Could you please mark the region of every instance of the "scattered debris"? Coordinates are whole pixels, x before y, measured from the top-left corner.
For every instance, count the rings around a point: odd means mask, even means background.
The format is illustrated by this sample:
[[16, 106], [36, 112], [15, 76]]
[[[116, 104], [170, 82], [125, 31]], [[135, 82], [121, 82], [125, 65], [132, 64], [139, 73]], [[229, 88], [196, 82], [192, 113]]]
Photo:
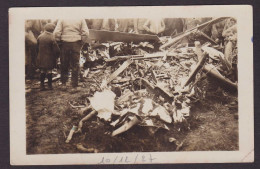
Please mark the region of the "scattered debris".
[[[92, 59], [86, 59], [86, 63], [102, 58], [102, 66], [98, 65], [86, 69], [83, 74], [83, 78], [87, 79], [92, 82], [89, 97], [90, 104], [82, 105], [76, 105], [69, 103], [72, 108], [77, 109], [83, 114], [91, 109], [90, 113], [80, 120], [78, 126], [73, 126], [69, 135], [66, 141], [68, 143], [76, 129], [76, 133], [82, 131], [83, 122], [89, 119], [95, 115], [103, 121], [108, 122], [113, 129], [110, 135], [113, 137], [128, 131], [136, 125], [149, 128], [150, 134], [156, 133], [160, 128], [169, 131], [172, 126], [187, 123], [192, 113], [192, 105], [198, 101], [205, 98], [205, 93], [207, 92], [202, 84], [203, 80], [210, 76], [225, 86], [237, 90], [237, 82], [229, 78], [234, 65], [234, 46], [232, 42], [228, 42], [225, 49], [213, 39], [202, 31], [206, 27], [227, 19], [227, 17], [223, 17], [214, 19], [182, 33], [176, 35], [172, 38], [166, 38], [159, 42], [158, 37], [150, 35], [140, 35], [133, 34], [133, 36], [124, 33], [100, 31], [94, 31], [92, 39], [100, 40], [89, 50]], [[86, 152], [95, 152], [96, 150], [92, 148], [86, 148], [81, 144], [77, 144], [77, 148], [81, 151]], [[179, 143], [175, 138], [170, 137], [168, 141], [176, 144], [176, 152], [182, 147], [183, 142]], [[190, 40], [189, 36], [196, 36], [195, 40]], [[181, 42], [188, 37], [189, 43]], [[103, 34], [105, 38], [101, 38]]]
[[[203, 66], [206, 60], [206, 55], [202, 53], [200, 54], [202, 55], [198, 55], [198, 58], [201, 58], [199, 62], [198, 63], [195, 68], [189, 76], [187, 80], [183, 85], [183, 87], [184, 87], [190, 83], [196, 75], [198, 72]], [[197, 53], [199, 53], [198, 51]]]

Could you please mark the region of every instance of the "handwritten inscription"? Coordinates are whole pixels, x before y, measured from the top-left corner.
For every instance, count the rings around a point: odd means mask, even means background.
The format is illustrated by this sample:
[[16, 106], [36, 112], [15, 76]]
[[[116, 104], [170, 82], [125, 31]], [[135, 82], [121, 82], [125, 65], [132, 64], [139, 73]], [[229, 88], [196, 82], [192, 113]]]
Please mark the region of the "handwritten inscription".
[[123, 156], [117, 155], [118, 156], [111, 158], [113, 157], [102, 157], [101, 161], [97, 164], [115, 164], [119, 163], [126, 164], [130, 163], [128, 164], [134, 163], [132, 164], [141, 163], [152, 163], [157, 159], [153, 157], [152, 158], [152, 154], [143, 155], [137, 154], [133, 157], [130, 157], [126, 155], [121, 155]]

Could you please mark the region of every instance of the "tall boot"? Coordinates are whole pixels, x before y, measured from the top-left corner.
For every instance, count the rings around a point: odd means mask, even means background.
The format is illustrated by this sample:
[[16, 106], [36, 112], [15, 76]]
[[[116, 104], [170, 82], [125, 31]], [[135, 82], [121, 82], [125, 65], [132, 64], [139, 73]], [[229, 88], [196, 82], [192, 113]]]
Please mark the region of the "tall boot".
[[52, 87], [52, 73], [48, 73], [50, 74], [47, 74], [48, 82], [48, 89], [50, 90], [54, 89]]
[[41, 84], [40, 85], [40, 89], [41, 91], [45, 90], [44, 82], [46, 74], [45, 73], [41, 73], [40, 76], [40, 80]]

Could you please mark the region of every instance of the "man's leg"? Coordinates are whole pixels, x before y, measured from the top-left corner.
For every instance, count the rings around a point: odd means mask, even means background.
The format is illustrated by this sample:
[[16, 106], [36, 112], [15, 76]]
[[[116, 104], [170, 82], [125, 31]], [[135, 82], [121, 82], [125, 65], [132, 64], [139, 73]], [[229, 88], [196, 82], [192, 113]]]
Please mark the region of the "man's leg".
[[40, 90], [43, 91], [45, 90], [44, 82], [46, 75], [46, 71], [43, 69], [41, 69], [40, 78], [40, 82], [41, 82], [40, 86]]
[[61, 46], [61, 56], [60, 58], [61, 66], [60, 70], [61, 68], [61, 81], [63, 85], [66, 85], [67, 80], [68, 82], [68, 78], [69, 62], [69, 57], [70, 51], [69, 53], [68, 45], [65, 43], [64, 42]]
[[50, 90], [54, 89], [52, 87], [52, 70], [47, 70], [47, 74], [48, 84], [48, 89]]
[[71, 81], [72, 87], [76, 87], [78, 86], [78, 82], [79, 68], [80, 51], [81, 47], [81, 42], [73, 42], [71, 45], [72, 49], [71, 47], [71, 60], [72, 76]]

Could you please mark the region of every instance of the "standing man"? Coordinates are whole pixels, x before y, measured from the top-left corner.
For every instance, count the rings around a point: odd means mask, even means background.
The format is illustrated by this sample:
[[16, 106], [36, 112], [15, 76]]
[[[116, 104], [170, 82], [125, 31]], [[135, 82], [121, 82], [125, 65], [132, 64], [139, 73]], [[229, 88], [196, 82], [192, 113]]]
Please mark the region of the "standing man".
[[89, 30], [86, 23], [84, 19], [80, 19], [82, 20], [59, 20], [56, 27], [54, 31], [54, 35], [56, 39], [56, 40], [61, 42], [61, 47], [60, 45], [61, 51], [61, 80], [63, 85], [66, 86], [66, 82], [68, 81], [68, 74], [69, 66], [71, 66], [72, 72], [71, 84], [73, 88], [77, 87], [78, 85], [79, 66], [80, 52], [82, 46], [87, 40], [88, 35], [89, 37]]

